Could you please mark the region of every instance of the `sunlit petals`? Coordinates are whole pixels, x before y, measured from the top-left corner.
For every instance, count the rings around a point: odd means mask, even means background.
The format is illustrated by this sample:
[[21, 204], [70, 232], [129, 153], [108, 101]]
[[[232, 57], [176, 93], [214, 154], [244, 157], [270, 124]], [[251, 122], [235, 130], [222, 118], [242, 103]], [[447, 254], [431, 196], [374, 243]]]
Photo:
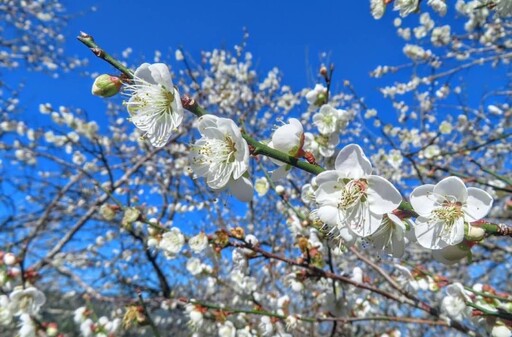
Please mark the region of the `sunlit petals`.
[[250, 201], [252, 197], [252, 185], [248, 178], [243, 177], [248, 168], [249, 151], [248, 146], [241, 134], [239, 129], [233, 121], [229, 119], [221, 118], [211, 115], [205, 115], [198, 119], [198, 128], [202, 136], [192, 147], [189, 156], [190, 164], [195, 174], [199, 177], [204, 177], [209, 187], [216, 190], [222, 190], [227, 187], [239, 199], [243, 201]]
[[344, 230], [345, 234], [347, 230], [353, 235], [360, 237], [368, 237], [377, 231], [382, 224], [383, 215], [392, 211], [398, 207], [402, 200], [401, 196], [394, 186], [383, 178], [371, 174], [372, 168], [370, 163], [358, 145], [349, 145], [340, 151], [335, 164], [336, 170], [322, 172], [316, 178], [315, 200], [318, 206], [317, 214], [320, 219], [329, 226], [335, 228], [339, 231]]
[[148, 138], [153, 146], [158, 147], [164, 146], [168, 141], [174, 131], [178, 128], [182, 121], [183, 117], [183, 109], [178, 91], [172, 85], [171, 75], [167, 66], [161, 63], [153, 64], [144, 63], [135, 71], [133, 83], [126, 85], [127, 94], [131, 97], [125, 104], [130, 115], [130, 119], [138, 129], [145, 132], [144, 137]]
[[468, 195], [466, 203], [463, 207], [465, 218], [466, 221], [471, 222], [478, 220], [484, 217], [488, 214], [492, 207], [493, 199], [490, 194], [483, 190], [476, 188], [470, 187], [467, 189]]
[[339, 153], [336, 159], [335, 166], [336, 170], [342, 173], [345, 177], [353, 179], [359, 179], [366, 176], [371, 174], [372, 170], [372, 167], [370, 162], [363, 152], [360, 146], [355, 144], [351, 144], [344, 147]]
[[416, 212], [420, 215], [416, 220], [415, 233], [419, 243], [424, 247], [432, 249], [440, 249], [458, 244], [463, 241], [465, 232], [465, 222], [471, 222], [479, 220], [489, 212], [493, 201], [491, 196], [484, 191], [477, 188], [469, 188], [468, 190], [462, 180], [456, 177], [449, 177], [442, 180], [434, 186], [430, 185], [421, 186], [415, 189], [411, 194], [411, 204]]

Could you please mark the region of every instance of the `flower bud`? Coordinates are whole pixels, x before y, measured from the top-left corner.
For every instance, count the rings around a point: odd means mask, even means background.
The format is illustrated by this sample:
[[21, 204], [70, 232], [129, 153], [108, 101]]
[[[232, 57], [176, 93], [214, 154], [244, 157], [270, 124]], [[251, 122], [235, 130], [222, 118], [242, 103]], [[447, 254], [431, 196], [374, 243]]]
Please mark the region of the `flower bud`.
[[285, 193], [285, 189], [284, 186], [281, 185], [277, 185], [275, 188], [276, 193], [279, 195], [281, 195]]
[[481, 227], [469, 226], [468, 235], [467, 233], [466, 238], [470, 241], [479, 241], [483, 239], [485, 235], [485, 230], [482, 228]]
[[326, 75], [327, 77], [328, 72], [326, 67], [324, 66], [323, 65], [320, 69], [320, 74], [325, 77]]
[[92, 94], [97, 96], [104, 97], [110, 97], [116, 95], [120, 90], [122, 83], [119, 77], [113, 76], [106, 74], [102, 74], [97, 77], [94, 82], [92, 88]]
[[137, 221], [140, 215], [140, 211], [133, 207], [129, 207], [131, 208], [126, 209], [123, 216], [122, 223], [123, 227], [130, 228], [131, 230], [131, 225], [136, 221]]
[[6, 253], [3, 258], [3, 262], [8, 266], [13, 266], [16, 262], [16, 256], [14, 254], [10, 253]]
[[105, 204], [103, 204], [100, 208], [100, 213], [103, 218], [108, 221], [110, 221], [114, 219], [116, 215], [116, 208], [111, 205]]
[[46, 333], [48, 337], [53, 337], [57, 336], [59, 332], [57, 324], [52, 322], [51, 324], [50, 322], [46, 328]]

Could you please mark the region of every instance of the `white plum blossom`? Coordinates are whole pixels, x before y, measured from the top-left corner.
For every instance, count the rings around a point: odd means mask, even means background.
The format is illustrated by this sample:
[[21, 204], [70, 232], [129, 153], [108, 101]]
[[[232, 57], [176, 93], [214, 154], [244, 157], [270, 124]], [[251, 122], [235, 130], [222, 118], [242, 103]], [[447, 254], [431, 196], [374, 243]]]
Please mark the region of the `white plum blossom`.
[[507, 17], [512, 16], [512, 1], [508, 0], [495, 0], [494, 2], [496, 5], [496, 11], [499, 15], [503, 17]]
[[418, 241], [423, 247], [431, 249], [441, 249], [445, 247], [459, 244], [464, 239], [465, 224], [482, 219], [490, 211], [493, 201], [492, 197], [486, 192], [480, 189], [471, 187], [467, 189], [462, 179], [455, 177], [449, 177], [442, 180], [436, 185], [428, 184], [415, 188], [411, 194], [410, 199], [411, 204], [415, 211], [419, 215], [416, 220], [415, 233]]
[[512, 335], [512, 329], [507, 326], [503, 324], [495, 324], [492, 328], [490, 334], [491, 337], [511, 337]]
[[446, 14], [447, 10], [447, 6], [445, 0], [428, 0], [427, 5], [428, 5], [435, 11], [440, 15], [443, 16]]
[[305, 133], [304, 149], [311, 152], [316, 158], [320, 155], [327, 158], [332, 156], [334, 154], [336, 147], [339, 143], [339, 134], [333, 133], [327, 136], [321, 135], [316, 135], [316, 136], [309, 132]]
[[11, 309], [14, 315], [30, 314], [29, 315], [37, 314], [41, 306], [46, 302], [46, 298], [44, 293], [34, 287], [29, 287], [24, 289], [20, 288], [14, 290], [9, 296]]
[[183, 117], [183, 109], [179, 93], [173, 86], [171, 75], [167, 66], [162, 63], [148, 64], [150, 63], [144, 63], [136, 69], [133, 80], [133, 84], [127, 84], [126, 88], [129, 93], [130, 97], [129, 101], [125, 103], [131, 120], [137, 128], [144, 132], [146, 137], [150, 140], [151, 144], [156, 147], [163, 147], [168, 141], [173, 131], [178, 128], [182, 121]]
[[257, 179], [256, 179], [254, 187], [259, 197], [263, 197], [268, 191], [270, 186], [268, 181], [266, 177], [261, 177]]
[[193, 252], [198, 253], [202, 251], [207, 248], [208, 244], [208, 239], [207, 235], [203, 232], [200, 232], [200, 233], [192, 237], [188, 240], [188, 243], [190, 248]]
[[193, 304], [187, 304], [186, 308], [185, 309], [188, 315], [189, 319], [188, 324], [191, 328], [195, 330], [199, 329], [202, 325], [204, 320], [203, 314], [198, 306], [197, 306]]
[[[303, 151], [302, 148], [304, 144], [305, 137], [304, 134], [303, 127], [299, 120], [294, 118], [290, 118], [289, 123], [281, 126], [273, 133], [271, 142], [269, 142], [268, 146], [296, 158], [302, 155]], [[292, 167], [282, 162], [272, 158], [270, 158], [272, 162], [280, 166], [278, 170], [273, 171], [272, 176], [272, 180], [275, 181], [285, 177], [286, 175]]]
[[344, 110], [339, 110], [335, 108], [328, 104], [323, 104], [319, 111], [319, 112], [313, 115], [313, 122], [314, 124], [322, 135], [329, 135], [338, 131], [340, 127], [347, 123], [347, 112]]
[[324, 86], [320, 84], [316, 84], [314, 88], [308, 92], [307, 92], [305, 97], [306, 97], [307, 102], [311, 105], [315, 105], [319, 106], [325, 103], [326, 96], [327, 90]]
[[418, 9], [419, 4], [419, 0], [395, 0], [394, 5], [394, 9], [395, 11], [399, 11], [400, 15], [400, 16], [404, 17], [414, 12]]
[[370, 5], [371, 15], [372, 15], [374, 19], [378, 19], [382, 18], [385, 12], [386, 6], [385, 0], [370, 0]]
[[470, 299], [463, 287], [460, 283], [455, 283], [446, 287], [446, 291], [447, 295], [442, 301], [441, 306], [441, 311], [446, 314], [452, 319], [461, 320], [468, 317], [468, 308], [466, 304]]
[[174, 227], [162, 235], [162, 238], [159, 243], [159, 248], [163, 250], [165, 255], [169, 259], [174, 258], [181, 250], [185, 242], [185, 238], [178, 228]]
[[13, 313], [11, 309], [9, 303], [10, 305], [9, 299], [7, 295], [0, 295], [0, 326], [3, 325], [7, 325], [11, 323], [13, 319]]
[[29, 314], [22, 314], [20, 317], [20, 324], [19, 337], [36, 337], [36, 325], [35, 323]]
[[317, 214], [320, 220], [333, 229], [337, 229], [341, 238], [349, 245], [355, 242], [356, 237], [367, 237], [376, 232], [381, 226], [384, 215], [391, 212], [397, 208], [402, 200], [400, 193], [390, 182], [380, 176], [372, 175], [372, 165], [358, 145], [352, 144], [342, 149], [336, 158], [335, 170], [324, 171], [316, 177], [316, 183], [318, 187], [315, 192], [315, 199], [318, 205]]
[[205, 178], [209, 187], [215, 190], [222, 190], [227, 187], [239, 200], [248, 202], [252, 199], [253, 189], [252, 184], [249, 179], [243, 176], [248, 169], [249, 151], [248, 145], [242, 136], [240, 130], [231, 119], [221, 118], [211, 115], [206, 115], [199, 118], [198, 123], [198, 128], [202, 136], [192, 147], [189, 158], [192, 169], [197, 176]]
[[198, 258], [193, 257], [188, 259], [186, 264], [186, 268], [191, 274], [195, 276], [200, 274], [203, 270], [203, 266], [201, 262]]
[[235, 337], [237, 331], [234, 325], [231, 321], [228, 320], [223, 323], [224, 324], [219, 324], [218, 336], [221, 337]]

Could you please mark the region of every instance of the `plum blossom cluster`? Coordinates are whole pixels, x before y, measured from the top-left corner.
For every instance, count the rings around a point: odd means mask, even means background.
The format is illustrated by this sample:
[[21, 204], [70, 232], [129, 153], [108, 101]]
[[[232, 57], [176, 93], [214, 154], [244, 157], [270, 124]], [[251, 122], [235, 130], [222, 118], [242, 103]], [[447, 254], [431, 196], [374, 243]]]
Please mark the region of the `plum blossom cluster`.
[[312, 153], [316, 158], [323, 157], [327, 158], [332, 156], [335, 152], [336, 147], [339, 143], [340, 133], [346, 128], [349, 121], [353, 118], [353, 114], [346, 110], [340, 109], [336, 109], [331, 103], [327, 103], [327, 88], [320, 84], [317, 84], [314, 89], [306, 93], [305, 97], [309, 105], [309, 109], [314, 111], [320, 109], [312, 116], [313, 125], [318, 129], [318, 135], [308, 131], [304, 133], [304, 149]]
[[[459, 1], [447, 12], [447, 1], [371, 1], [374, 10], [394, 9], [396, 33], [406, 41], [404, 49], [409, 65], [376, 67], [374, 77], [392, 76], [405, 69], [413, 70], [410, 78], [399, 77], [381, 90], [396, 111], [398, 124], [391, 124], [392, 113], [381, 116], [346, 80], [340, 93], [332, 92], [338, 85], [319, 70], [326, 83], [296, 93], [280, 83], [280, 72], [274, 68], [261, 78], [252, 68], [252, 55], [244, 51], [244, 42], [232, 53], [222, 50], [202, 53], [197, 68], [184, 51], [176, 51], [176, 60], [187, 64], [171, 76], [160, 51], [155, 52], [153, 64], [145, 63], [135, 71], [133, 82], [122, 76], [100, 75], [93, 86], [93, 93], [107, 98], [120, 92], [130, 96], [123, 107], [107, 101], [107, 113], [112, 122], [106, 131], [77, 110], [41, 104], [41, 112], [53, 125], [47, 129], [30, 128], [29, 124], [9, 119], [0, 123], [1, 148], [13, 156], [0, 163], [36, 173], [15, 186], [21, 191], [30, 191], [14, 217], [4, 222], [17, 243], [13, 251], [28, 251], [21, 257], [8, 252], [0, 263], [0, 323], [21, 336], [54, 336], [61, 332], [57, 324], [42, 322], [47, 310], [58, 306], [53, 293], [46, 292], [51, 307], [44, 303], [43, 286], [34, 270], [49, 271], [46, 279], [81, 289], [66, 296], [88, 304], [74, 311], [75, 333], [85, 337], [119, 336], [125, 334], [182, 334], [230, 337], [336, 335], [356, 333], [398, 337], [406, 329], [391, 327], [388, 322], [415, 319], [423, 312], [438, 326], [413, 325], [420, 335], [470, 331], [495, 336], [510, 336], [510, 297], [485, 284], [464, 288], [450, 280], [476, 281], [504, 288], [510, 276], [509, 251], [499, 237], [486, 238], [489, 217], [510, 217], [509, 139], [511, 104], [489, 95], [483, 107], [462, 106], [464, 86], [453, 84], [471, 64], [450, 68], [452, 64], [493, 63], [498, 69], [509, 62], [508, 22], [494, 13], [502, 11], [504, 2], [492, 1], [480, 8], [476, 1]], [[223, 117], [199, 113], [193, 133], [180, 101], [184, 93], [194, 97], [202, 108]], [[436, 23], [424, 6], [441, 14], [458, 12], [466, 21], [465, 32]], [[223, 194], [213, 196], [206, 190], [227, 191], [248, 204], [233, 208]], [[295, 165], [316, 173], [328, 168], [304, 184], [305, 175]], [[487, 269], [488, 260], [505, 261]], [[253, 198], [252, 177], [258, 176], [253, 185], [260, 198]], [[387, 320], [364, 324], [376, 316]], [[122, 52], [127, 64], [132, 49]], [[470, 257], [455, 268], [442, 266], [461, 262], [466, 257]], [[271, 135], [267, 127], [280, 123]], [[440, 302], [442, 311], [433, 310]], [[347, 146], [338, 151], [339, 142]], [[444, 322], [458, 321], [449, 327]]]
[[0, 330], [7, 331], [6, 329], [16, 323], [19, 336], [26, 337], [35, 337], [39, 333], [51, 336], [57, 336], [59, 331], [58, 326], [55, 322], [41, 324], [40, 311], [47, 301], [44, 293], [28, 281], [34, 281], [38, 276], [32, 272], [25, 272], [26, 281], [25, 285], [20, 285], [22, 280], [21, 275], [22, 271], [17, 267], [19, 260], [13, 253], [0, 251], [0, 290], [2, 294], [0, 296]]

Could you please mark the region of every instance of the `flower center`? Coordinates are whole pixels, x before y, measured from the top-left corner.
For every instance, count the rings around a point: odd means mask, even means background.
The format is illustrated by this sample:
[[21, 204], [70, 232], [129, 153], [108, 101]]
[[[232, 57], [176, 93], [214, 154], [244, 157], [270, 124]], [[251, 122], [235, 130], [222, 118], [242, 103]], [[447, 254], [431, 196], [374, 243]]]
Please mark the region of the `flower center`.
[[141, 83], [128, 85], [127, 89], [132, 92], [132, 98], [126, 104], [130, 113], [135, 114], [144, 114], [151, 118], [173, 113], [172, 103], [175, 101], [175, 94], [162, 85], [148, 83], [142, 80], [137, 80]]
[[440, 220], [445, 224], [442, 231], [441, 236], [445, 237], [449, 236], [457, 220], [461, 218], [464, 214], [462, 210], [462, 203], [458, 201], [454, 201], [444, 200], [441, 207], [432, 211], [432, 220], [436, 221]]
[[235, 143], [232, 138], [226, 135], [223, 140], [219, 139], [208, 139], [201, 145], [197, 147], [197, 152], [200, 156], [193, 159], [197, 161], [196, 162], [213, 164], [224, 163], [231, 163], [235, 161], [236, 148]]
[[353, 229], [359, 229], [364, 226], [369, 209], [366, 200], [366, 191], [368, 186], [366, 180], [353, 180], [343, 179], [343, 186], [341, 187], [340, 196], [337, 207], [340, 212], [338, 214], [339, 218], [338, 222], [349, 226]]
[[345, 210], [353, 207], [360, 202], [364, 202], [366, 199], [366, 194], [365, 194], [367, 187], [367, 183], [362, 180], [349, 180], [345, 185], [341, 191], [341, 196], [338, 205], [338, 209]]

